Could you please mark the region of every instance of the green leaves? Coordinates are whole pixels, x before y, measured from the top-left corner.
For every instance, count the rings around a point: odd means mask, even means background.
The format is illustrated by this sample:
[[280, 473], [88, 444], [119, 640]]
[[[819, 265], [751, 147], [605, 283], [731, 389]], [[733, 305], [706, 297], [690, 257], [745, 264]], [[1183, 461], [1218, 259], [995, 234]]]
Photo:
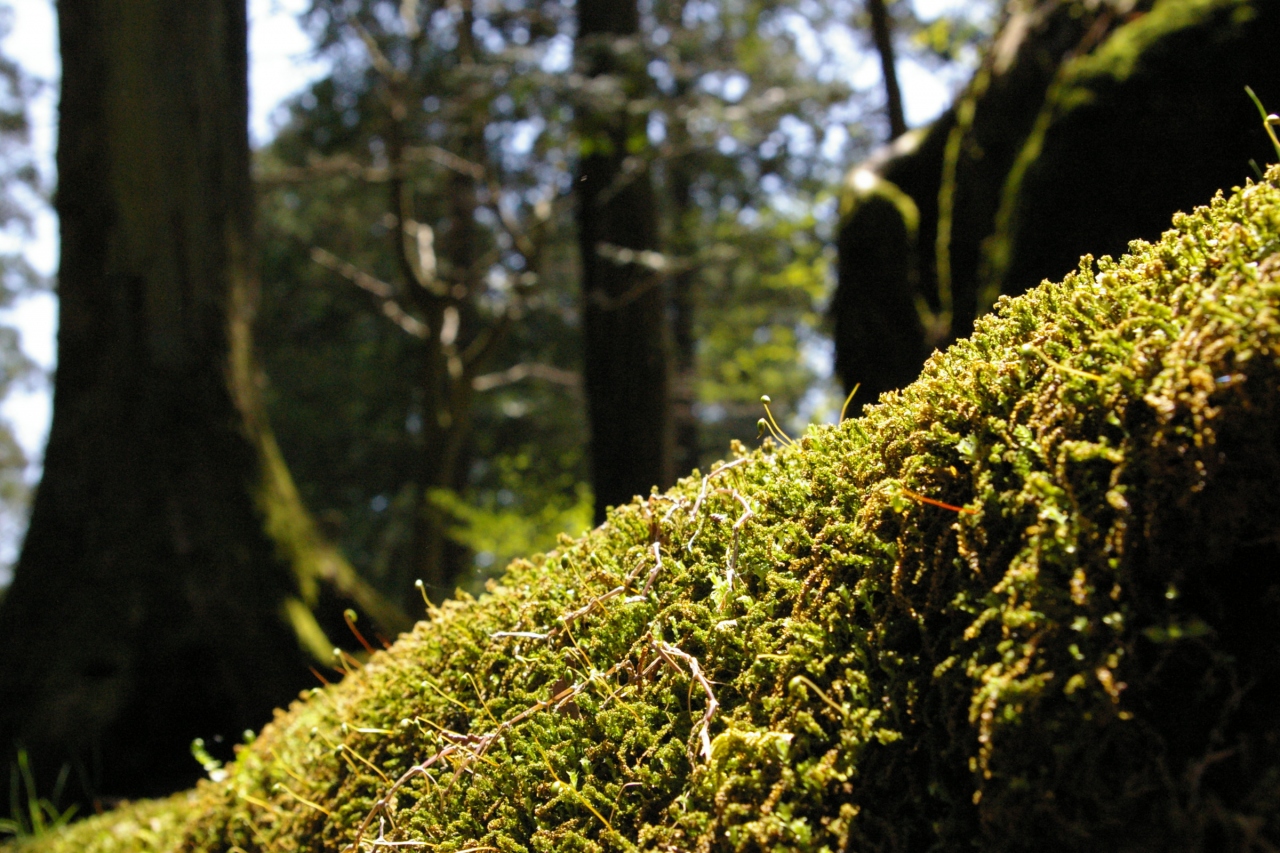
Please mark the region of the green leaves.
[[0, 836], [9, 835], [19, 839], [34, 839], [53, 833], [70, 822], [78, 809], [74, 804], [64, 809], [57, 806], [71, 769], [69, 765], [63, 765], [49, 797], [40, 796], [27, 751], [19, 747], [15, 761], [9, 768], [10, 817], [0, 819]]

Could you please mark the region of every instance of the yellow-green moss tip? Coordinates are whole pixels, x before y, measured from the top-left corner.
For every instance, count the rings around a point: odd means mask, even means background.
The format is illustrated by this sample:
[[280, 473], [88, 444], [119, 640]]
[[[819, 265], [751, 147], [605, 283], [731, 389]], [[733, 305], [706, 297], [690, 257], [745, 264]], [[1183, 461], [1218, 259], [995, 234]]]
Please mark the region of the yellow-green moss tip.
[[814, 428], [793, 446], [750, 454], [613, 513], [605, 525], [551, 554], [520, 562], [481, 600], [451, 603], [338, 686], [312, 692], [242, 749], [224, 781], [87, 821], [21, 850], [339, 851], [409, 841], [431, 851], [704, 851], [1235, 849], [1280, 841], [1280, 720], [1271, 692], [1278, 681], [1280, 586], [1280, 170], [1267, 180], [1182, 217], [1157, 245], [1135, 244], [1121, 261], [1087, 259], [1065, 280], [1001, 302], [971, 338], [932, 358], [918, 382], [840, 427]]

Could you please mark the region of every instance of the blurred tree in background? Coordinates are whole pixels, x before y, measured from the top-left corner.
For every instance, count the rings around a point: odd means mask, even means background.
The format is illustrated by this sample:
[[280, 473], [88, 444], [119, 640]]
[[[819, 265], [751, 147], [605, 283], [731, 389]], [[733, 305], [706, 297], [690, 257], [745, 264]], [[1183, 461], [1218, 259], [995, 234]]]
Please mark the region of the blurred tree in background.
[[[584, 521], [577, 472], [583, 442], [576, 426], [578, 383], [572, 342], [563, 332], [576, 272], [555, 206], [563, 207], [565, 165], [532, 157], [532, 116], [562, 110], [553, 131], [564, 127], [568, 110], [557, 106], [558, 78], [537, 64], [550, 36], [563, 29], [565, 10], [556, 4], [478, 17], [470, 7], [430, 11], [411, 4], [316, 4], [310, 18], [324, 50], [334, 57], [334, 71], [293, 106], [293, 119], [260, 162], [266, 259], [264, 321], [279, 331], [263, 341], [265, 364], [274, 381], [268, 397], [287, 452], [307, 495], [369, 576], [401, 600], [417, 599], [414, 582], [421, 578], [437, 600], [451, 592], [464, 543], [494, 562], [498, 547], [508, 556]], [[548, 486], [530, 507], [515, 500], [523, 480]], [[534, 408], [548, 413], [532, 435], [521, 428]], [[461, 499], [474, 477], [488, 487]]]
[[[387, 636], [409, 627], [316, 532], [283, 465], [262, 411], [250, 339], [256, 279], [250, 170], [245, 7], [225, 0], [66, 0], [58, 7], [62, 67], [56, 204], [63, 236], [59, 275], [60, 320], [54, 411], [44, 470], [13, 581], [0, 604], [0, 766], [26, 761], [45, 780], [73, 770], [78, 797], [156, 795], [193, 782], [200, 770], [188, 753], [194, 737], [220, 738], [222, 752], [312, 681], [307, 665], [333, 660], [335, 624], [347, 634], [348, 607], [373, 618]], [[0, 776], [5, 802], [18, 803], [21, 772]]]
[[[437, 600], [461, 583], [473, 590], [514, 556], [553, 545], [557, 533], [583, 529], [604, 507], [724, 455], [731, 439], [753, 439], [761, 392], [770, 394], [781, 412], [819, 412], [830, 355], [821, 326], [830, 277], [833, 188], [845, 163], [876, 141], [881, 89], [853, 90], [829, 34], [843, 34], [871, 58], [870, 26], [863, 4], [664, 0], [635, 8], [635, 31], [591, 36], [610, 61], [592, 66], [575, 38], [574, 11], [558, 3], [470, 2], [440, 5], [386, 0], [317, 0], [305, 20], [334, 71], [291, 103], [288, 123], [257, 163], [265, 260], [261, 350], [271, 383], [265, 394], [284, 452], [307, 500], [364, 574], [387, 593], [411, 602], [420, 577]], [[646, 185], [656, 218], [650, 233], [594, 238], [600, 270], [612, 289], [603, 300], [581, 295], [575, 165], [609, 149], [617, 179], [593, 191], [620, 195]], [[625, 320], [602, 336], [609, 344], [642, 337], [665, 361], [664, 423], [642, 415], [641, 397], [653, 383], [622, 384], [615, 355], [592, 360], [619, 373], [583, 384], [584, 303], [626, 312], [644, 300], [650, 321]], [[614, 435], [653, 438], [664, 448], [651, 473], [596, 502], [588, 485], [612, 473], [599, 463], [591, 476], [587, 411], [613, 387]], [[888, 8], [903, 52], [926, 64], [953, 62], [957, 40], [976, 40], [974, 27], [919, 21], [901, 1]], [[593, 143], [585, 117], [614, 113], [632, 122], [619, 143]]]

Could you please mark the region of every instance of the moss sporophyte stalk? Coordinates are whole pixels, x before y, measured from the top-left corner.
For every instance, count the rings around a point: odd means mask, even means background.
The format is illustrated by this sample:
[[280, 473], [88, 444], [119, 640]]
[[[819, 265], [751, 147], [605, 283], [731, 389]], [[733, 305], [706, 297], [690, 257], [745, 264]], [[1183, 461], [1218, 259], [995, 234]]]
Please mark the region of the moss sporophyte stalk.
[[931, 358], [919, 380], [836, 427], [814, 427], [792, 444], [771, 442], [613, 512], [604, 525], [548, 554], [519, 561], [479, 600], [451, 601], [338, 684], [309, 691], [197, 789], [92, 818], [51, 836], [19, 844], [18, 850], [163, 850], [702, 851], [1250, 849], [1280, 845], [1280, 720], [1277, 716], [1280, 501], [1280, 170], [1178, 218], [1157, 244], [1135, 243], [1121, 260], [1084, 258], [1074, 274], [998, 304], [970, 338]]

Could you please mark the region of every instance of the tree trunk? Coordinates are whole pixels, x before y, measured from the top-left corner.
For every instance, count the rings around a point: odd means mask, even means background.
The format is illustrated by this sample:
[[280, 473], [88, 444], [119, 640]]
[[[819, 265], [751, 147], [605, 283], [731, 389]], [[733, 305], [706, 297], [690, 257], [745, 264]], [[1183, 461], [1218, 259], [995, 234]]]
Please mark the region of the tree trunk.
[[[691, 155], [669, 159], [668, 165], [672, 228], [669, 235], [671, 252], [680, 266], [670, 276], [671, 324], [674, 376], [671, 389], [675, 471], [677, 476], [685, 476], [699, 465], [700, 439], [695, 407], [697, 401], [696, 304], [695, 290], [701, 269], [690, 260], [697, 254], [698, 212], [693, 196], [696, 163]], [[687, 148], [687, 126], [677, 120], [669, 129], [677, 151]]]
[[873, 40], [881, 61], [883, 79], [886, 95], [886, 107], [890, 123], [890, 141], [904, 134], [907, 129], [900, 87], [897, 79], [895, 53], [893, 48], [891, 24], [887, 9], [886, 0], [868, 0], [868, 9], [871, 19]]
[[[0, 605], [0, 765], [16, 742], [28, 748], [45, 780], [64, 762], [76, 767], [87, 794], [129, 797], [160, 794], [190, 784], [201, 770], [188, 753], [194, 737], [231, 742], [312, 683], [307, 664], [331, 645], [312, 613], [324, 587], [381, 609], [336, 551], [324, 544], [303, 508], [260, 412], [248, 334], [253, 304], [245, 3], [241, 0], [60, 0], [59, 19], [63, 64], [56, 208], [61, 218], [60, 326], [53, 416], [44, 472], [12, 586]], [[385, 626], [397, 620], [393, 610], [381, 610]]]
[[638, 75], [628, 75], [626, 51], [638, 49], [639, 15], [635, 0], [579, 0], [576, 50], [578, 66], [593, 83], [613, 83], [584, 93], [579, 105], [577, 123], [582, 147], [577, 184], [579, 237], [582, 265], [584, 376], [591, 433], [591, 461], [596, 521], [603, 521], [607, 506], [618, 505], [673, 481], [673, 436], [670, 393], [670, 342], [660, 276], [640, 254], [658, 249], [657, 207], [649, 173], [634, 154], [646, 141], [646, 116], [629, 111]]

